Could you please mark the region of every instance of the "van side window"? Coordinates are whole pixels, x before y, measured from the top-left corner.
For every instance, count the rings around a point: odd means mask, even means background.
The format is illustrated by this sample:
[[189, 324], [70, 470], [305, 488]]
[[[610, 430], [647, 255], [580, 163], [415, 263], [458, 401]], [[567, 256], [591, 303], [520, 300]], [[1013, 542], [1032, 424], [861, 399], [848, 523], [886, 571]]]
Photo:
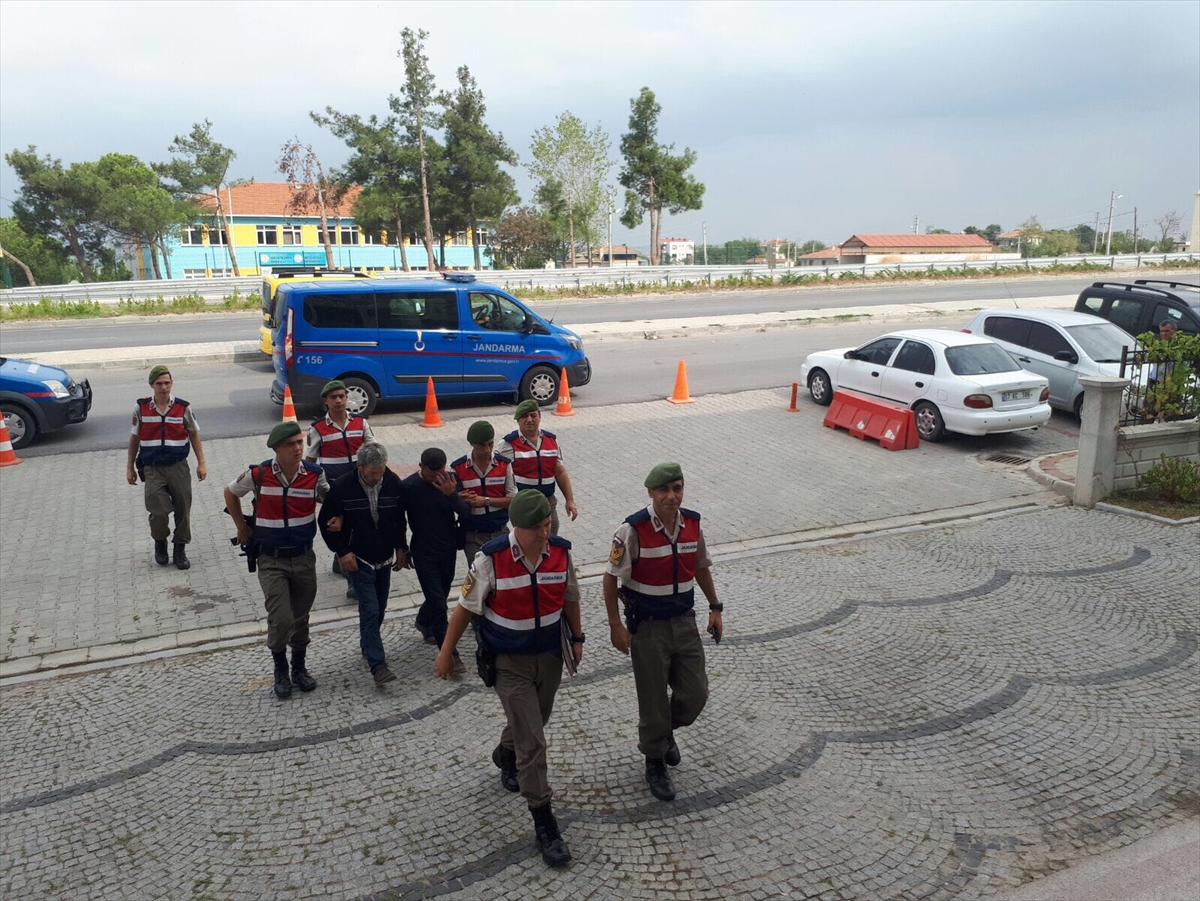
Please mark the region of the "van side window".
[[1151, 330], [1157, 330], [1158, 326], [1165, 320], [1169, 319], [1175, 324], [1177, 329], [1185, 331], [1194, 331], [1190, 323], [1185, 321], [1183, 312], [1164, 304], [1160, 303], [1156, 305], [1150, 325]]
[[457, 301], [457, 293], [453, 291], [422, 293], [410, 292], [388, 293], [377, 293], [377, 300], [380, 317], [380, 328], [420, 330], [455, 330], [459, 328]]
[[489, 330], [516, 332], [520, 331], [526, 326], [526, 315], [524, 310], [505, 297], [479, 292], [470, 292], [469, 299], [472, 319], [478, 327]]
[[1083, 299], [1082, 304], [1086, 311], [1093, 315], [1100, 316], [1104, 303], [1104, 298], [1101, 296], [1088, 296]]
[[1131, 334], [1136, 334], [1139, 330], [1139, 325], [1143, 303], [1141, 299], [1127, 298], [1116, 298], [1111, 302], [1109, 320]]
[[1032, 350], [1052, 357], [1060, 351], [1071, 351], [1070, 345], [1063, 336], [1052, 327], [1043, 323], [1033, 322], [1031, 326], [1028, 347]]
[[987, 337], [1024, 347], [1029, 347], [1030, 321], [1003, 316], [986, 317], [984, 331]]
[[369, 293], [354, 293], [342, 294], [314, 293], [303, 296], [303, 319], [315, 328], [372, 329], [376, 328], [376, 319], [373, 295]]
[[935, 373], [935, 358], [933, 352], [928, 346], [908, 339], [899, 352], [893, 364], [893, 368], [924, 374], [931, 375]]

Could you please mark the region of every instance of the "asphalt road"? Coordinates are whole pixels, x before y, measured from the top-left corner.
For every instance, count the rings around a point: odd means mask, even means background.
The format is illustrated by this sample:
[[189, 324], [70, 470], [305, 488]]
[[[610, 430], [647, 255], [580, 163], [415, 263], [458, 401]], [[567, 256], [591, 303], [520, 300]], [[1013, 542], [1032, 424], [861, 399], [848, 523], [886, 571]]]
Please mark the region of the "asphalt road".
[[[799, 374], [800, 363], [809, 352], [859, 344], [897, 326], [860, 322], [756, 331], [750, 330], [654, 340], [607, 340], [590, 343], [588, 351], [595, 373], [592, 383], [571, 393], [575, 409], [663, 399], [672, 392], [679, 359], [686, 362], [690, 391], [694, 397], [776, 387], [784, 394]], [[190, 401], [206, 440], [264, 434], [279, 420], [281, 409], [270, 401], [271, 363], [262, 362], [177, 366], [173, 372], [179, 394]], [[26, 457], [116, 449], [126, 447], [134, 399], [147, 393], [143, 371], [72, 371], [73, 376], [90, 378], [95, 400], [88, 421], [45, 436], [20, 454]], [[966, 447], [998, 446], [1047, 453], [1077, 446], [1077, 422], [1056, 413], [1048, 429], [1035, 433], [979, 439], [951, 438]], [[511, 416], [511, 399], [456, 399], [440, 395], [439, 406], [444, 415], [488, 417], [500, 424]], [[384, 425], [421, 421], [424, 408], [417, 402], [382, 403], [371, 421]], [[905, 325], [944, 327], [955, 325], [939, 318]], [[802, 394], [801, 403], [812, 403]]]
[[[1020, 278], [917, 285], [889, 285], [770, 289], [579, 300], [573, 299], [538, 301], [529, 304], [538, 314], [570, 327], [599, 322], [818, 309], [822, 308], [962, 300], [991, 300], [1077, 293], [1097, 279], [1070, 277], [1026, 279]], [[72, 322], [6, 324], [0, 331], [0, 355], [33, 358], [43, 352], [131, 346], [246, 340], [256, 339], [261, 318], [254, 312], [104, 319]]]

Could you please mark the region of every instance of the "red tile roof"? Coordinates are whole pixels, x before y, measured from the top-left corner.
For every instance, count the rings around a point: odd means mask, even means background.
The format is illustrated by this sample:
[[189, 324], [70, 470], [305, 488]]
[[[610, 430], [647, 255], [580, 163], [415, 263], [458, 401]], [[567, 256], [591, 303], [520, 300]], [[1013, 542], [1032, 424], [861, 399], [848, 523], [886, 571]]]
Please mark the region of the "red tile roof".
[[[303, 212], [292, 209], [290, 203], [296, 192], [289, 183], [271, 183], [255, 182], [221, 190], [221, 196], [227, 214], [231, 212], [236, 217], [250, 216], [291, 217], [305, 218], [319, 216], [315, 205]], [[360, 186], [351, 186], [337, 206], [327, 206], [327, 215], [336, 218], [351, 218], [353, 203], [361, 191]], [[208, 208], [215, 208], [214, 196], [210, 194], [200, 198], [200, 204]]]
[[946, 248], [977, 247], [981, 249], [992, 247], [991, 243], [981, 236], [961, 234], [929, 234], [925, 235], [903, 234], [860, 234], [856, 233], [844, 242], [842, 246], [855, 241], [860, 242], [867, 247], [882, 247], [886, 248], [905, 247]]
[[840, 245], [835, 245], [831, 247], [801, 255], [798, 259], [813, 258], [837, 258], [840, 254]]

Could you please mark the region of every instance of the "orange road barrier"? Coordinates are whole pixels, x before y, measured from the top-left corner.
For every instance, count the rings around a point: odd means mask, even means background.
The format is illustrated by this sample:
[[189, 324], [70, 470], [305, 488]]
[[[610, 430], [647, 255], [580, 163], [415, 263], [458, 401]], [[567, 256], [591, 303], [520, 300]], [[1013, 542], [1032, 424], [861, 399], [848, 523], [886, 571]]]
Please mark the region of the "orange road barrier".
[[919, 442], [914, 413], [904, 405], [842, 389], [837, 389], [822, 425], [835, 429], [843, 428], [860, 440], [872, 439], [878, 441], [881, 447], [893, 451], [919, 448]]
[[690, 398], [685, 365], [684, 360], [680, 360], [677, 369], [677, 373], [673, 395], [667, 399], [669, 402], [677, 404], [689, 404], [695, 402]]
[[791, 394], [790, 405], [786, 412], [793, 413], [799, 412], [797, 404], [798, 392], [798, 388], [799, 386], [797, 382], [793, 382], [791, 388]]
[[559, 395], [556, 409], [552, 412], [554, 416], [571, 416], [576, 415], [571, 405], [568, 377], [565, 368], [561, 369]]
[[14, 450], [5, 424], [2, 415], [0, 411], [0, 467], [16, 465], [25, 462], [17, 457]]
[[287, 422], [298, 422], [295, 408], [290, 388], [290, 386], [285, 386], [284, 402], [283, 407], [282, 421]]
[[433, 380], [430, 376], [427, 381], [427, 388], [424, 420], [420, 423], [421, 427], [428, 428], [438, 428], [443, 426], [444, 424], [440, 417], [438, 407]]

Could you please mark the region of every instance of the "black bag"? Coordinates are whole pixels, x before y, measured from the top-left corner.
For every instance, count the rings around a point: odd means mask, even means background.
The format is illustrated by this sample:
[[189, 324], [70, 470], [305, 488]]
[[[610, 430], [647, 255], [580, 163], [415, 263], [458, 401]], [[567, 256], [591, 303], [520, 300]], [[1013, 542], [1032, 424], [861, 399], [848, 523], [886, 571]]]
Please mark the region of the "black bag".
[[496, 663], [496, 654], [487, 643], [485, 639], [479, 630], [478, 625], [475, 625], [476, 650], [475, 654], [477, 671], [485, 687], [494, 687], [496, 683], [497, 672]]

